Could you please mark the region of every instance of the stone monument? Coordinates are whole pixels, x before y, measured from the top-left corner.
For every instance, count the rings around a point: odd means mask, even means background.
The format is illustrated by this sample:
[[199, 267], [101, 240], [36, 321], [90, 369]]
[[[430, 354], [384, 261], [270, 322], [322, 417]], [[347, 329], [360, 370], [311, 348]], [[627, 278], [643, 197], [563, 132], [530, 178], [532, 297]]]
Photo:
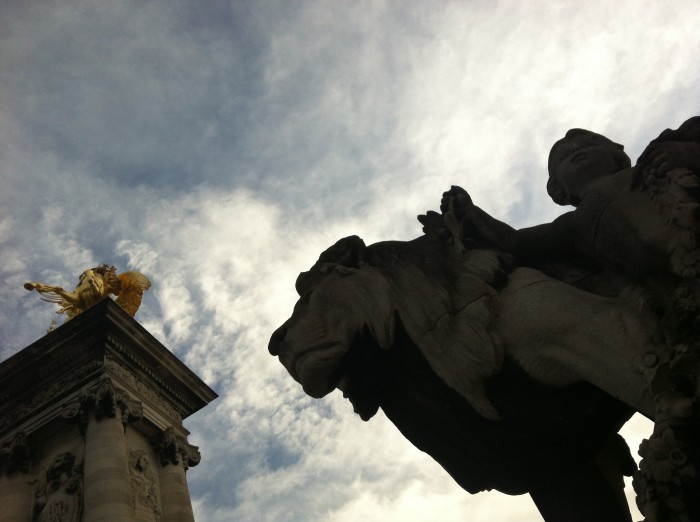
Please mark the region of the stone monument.
[[[622, 146], [588, 130], [574, 129], [554, 145], [550, 155], [548, 191], [556, 203], [577, 207], [550, 223], [517, 231], [474, 205], [467, 191], [455, 186], [443, 195], [439, 211], [419, 216], [425, 234], [411, 242], [388, 241], [366, 246], [358, 236], [346, 237], [321, 254], [316, 264], [297, 278], [296, 289], [300, 298], [290, 319], [273, 334], [268, 347], [309, 395], [320, 398], [338, 387], [365, 421], [381, 409], [409, 440], [440, 463], [464, 489], [472, 493], [494, 489], [510, 494], [529, 493], [546, 522], [632, 521], [623, 490], [623, 475], [633, 475], [638, 505], [648, 522], [688, 522], [700, 520], [700, 284], [700, 116], [654, 139], [633, 167]], [[638, 450], [643, 459], [638, 469], [618, 430], [636, 411], [655, 421], [654, 431]]]
[[182, 420], [210, 403], [217, 395], [112, 299], [103, 299], [71, 315], [72, 319], [0, 364], [0, 522], [146, 521], [151, 522], [193, 521], [193, 515], [185, 471], [201, 461], [198, 448], [188, 443]]

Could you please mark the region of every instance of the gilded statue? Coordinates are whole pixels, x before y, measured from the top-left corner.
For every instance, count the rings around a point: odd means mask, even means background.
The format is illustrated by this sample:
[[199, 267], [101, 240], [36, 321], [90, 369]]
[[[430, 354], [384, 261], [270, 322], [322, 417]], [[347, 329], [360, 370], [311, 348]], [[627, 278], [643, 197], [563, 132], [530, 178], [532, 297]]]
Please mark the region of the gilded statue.
[[45, 301], [58, 304], [60, 308], [56, 313], [65, 315], [67, 321], [106, 298], [115, 296], [115, 300], [129, 315], [134, 316], [141, 304], [143, 293], [150, 288], [151, 284], [148, 278], [139, 272], [131, 271], [118, 274], [114, 266], [105, 264], [85, 270], [80, 276], [78, 284], [72, 292], [66, 290], [59, 286], [49, 285], [38, 282], [29, 282], [24, 284], [24, 288], [30, 291], [35, 290], [41, 294], [41, 299]]

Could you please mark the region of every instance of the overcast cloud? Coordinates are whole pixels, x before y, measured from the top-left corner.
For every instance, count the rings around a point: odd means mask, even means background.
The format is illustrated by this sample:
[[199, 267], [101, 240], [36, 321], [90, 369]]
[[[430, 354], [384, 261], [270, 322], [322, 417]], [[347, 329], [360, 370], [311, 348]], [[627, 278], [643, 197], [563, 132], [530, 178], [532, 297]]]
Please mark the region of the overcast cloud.
[[[73, 288], [82, 269], [104, 262], [146, 273], [154, 284], [136, 318], [220, 394], [220, 398], [185, 423], [203, 454], [202, 463], [187, 473], [198, 521], [458, 521], [541, 520], [529, 498], [488, 493], [472, 496], [459, 489], [437, 464], [407, 443], [381, 414], [364, 424], [337, 392], [322, 400], [309, 399], [266, 348], [270, 333], [292, 313], [295, 275], [311, 266], [320, 252], [340, 237], [357, 233], [368, 243], [388, 239], [411, 239], [422, 232], [414, 216], [439, 206], [440, 195], [453, 183], [466, 187], [479, 206], [517, 227], [548, 221], [563, 211], [547, 198], [545, 187], [548, 148], [571, 127], [589, 128], [621, 142], [634, 160], [652, 137], [700, 112], [700, 13], [697, 0], [657, 1], [485, 1], [439, 2], [102, 0], [57, 2], [14, 0], [0, 3], [0, 328], [2, 360], [44, 335], [55, 310], [21, 287], [26, 280], [37, 280]], [[650, 425], [636, 420], [626, 429], [633, 452]]]

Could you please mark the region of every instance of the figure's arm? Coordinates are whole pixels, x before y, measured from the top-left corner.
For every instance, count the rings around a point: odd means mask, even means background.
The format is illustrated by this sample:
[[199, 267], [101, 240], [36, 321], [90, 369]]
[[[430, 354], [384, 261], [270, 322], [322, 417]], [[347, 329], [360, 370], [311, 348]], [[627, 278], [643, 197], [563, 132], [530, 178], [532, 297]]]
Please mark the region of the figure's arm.
[[514, 255], [517, 261], [526, 263], [556, 251], [560, 251], [570, 248], [576, 235], [574, 231], [574, 210], [557, 218], [553, 222], [517, 230], [507, 224], [496, 219], [480, 208], [474, 205], [466, 192], [459, 187], [454, 187], [444, 194], [441, 204], [441, 209], [447, 220], [447, 215], [451, 212], [461, 225], [463, 239], [470, 238], [479, 240]]
[[465, 215], [462, 219], [465, 237], [470, 237], [478, 239], [496, 247], [500, 249], [518, 256], [518, 251], [520, 250], [519, 243], [518, 231], [506, 223], [500, 221], [490, 215], [479, 207], [473, 206]]
[[494, 218], [480, 208], [475, 206], [473, 210], [465, 219], [468, 223], [464, 227], [466, 235], [477, 238], [500, 249], [510, 253], [515, 257], [516, 263], [526, 264], [558, 252], [566, 251], [572, 247], [575, 236], [573, 228], [574, 211], [565, 214], [556, 218], [553, 222], [538, 225], [517, 230], [509, 225]]
[[526, 264], [535, 260], [549, 257], [553, 254], [570, 251], [574, 247], [579, 234], [575, 225], [576, 211], [574, 210], [558, 217], [552, 222], [516, 230], [511, 251], [519, 262]]

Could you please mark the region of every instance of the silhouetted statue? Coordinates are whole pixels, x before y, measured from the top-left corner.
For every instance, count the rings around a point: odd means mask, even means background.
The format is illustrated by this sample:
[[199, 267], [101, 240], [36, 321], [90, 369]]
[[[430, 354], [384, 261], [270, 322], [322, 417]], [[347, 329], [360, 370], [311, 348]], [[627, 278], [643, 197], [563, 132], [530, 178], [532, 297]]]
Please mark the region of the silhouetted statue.
[[[517, 230], [493, 218], [473, 204], [466, 191], [456, 186], [444, 194], [441, 207], [457, 241], [476, 240], [512, 253], [518, 264], [540, 268], [570, 283], [603, 295], [615, 295], [626, 285], [637, 284], [647, 291], [658, 322], [656, 337], [664, 340], [663, 349], [646, 352], [642, 360], [657, 404], [655, 433], [639, 450], [645, 461], [635, 479], [638, 505], [649, 521], [681, 521], [686, 514], [700, 520], [699, 483], [695, 477], [700, 459], [700, 415], [698, 411], [698, 377], [700, 373], [698, 338], [700, 331], [700, 226], [700, 117], [693, 117], [676, 130], [666, 130], [646, 148], [634, 168], [619, 145], [598, 134], [575, 128], [554, 145], [550, 154], [548, 191], [554, 202], [577, 207], [548, 224]], [[586, 261], [587, 269], [570, 270], [581, 258]], [[436, 218], [430, 214], [422, 219], [428, 228]]]
[[410, 242], [383, 242], [368, 246], [355, 236], [341, 240], [321, 255], [317, 263], [297, 279], [298, 302], [291, 318], [273, 334], [269, 347], [309, 395], [319, 398], [339, 387], [351, 401], [356, 412], [367, 421], [380, 407], [410, 441], [433, 457], [470, 493], [494, 488], [509, 494], [530, 493], [546, 521], [630, 521], [631, 517], [623, 493], [622, 477], [637, 468], [617, 431], [635, 411], [655, 420], [655, 432], [639, 451], [644, 459], [634, 478], [638, 505], [649, 521], [699, 520], [696, 471], [698, 460], [698, 289], [699, 251], [697, 217], [700, 164], [700, 118], [693, 118], [675, 131], [666, 131], [652, 142], [633, 169], [621, 146], [590, 131], [572, 130], [551, 149], [549, 192], [557, 202], [577, 206], [551, 223], [516, 231], [473, 205], [467, 192], [456, 186], [442, 196], [441, 213], [431, 212], [419, 217], [426, 235]]

